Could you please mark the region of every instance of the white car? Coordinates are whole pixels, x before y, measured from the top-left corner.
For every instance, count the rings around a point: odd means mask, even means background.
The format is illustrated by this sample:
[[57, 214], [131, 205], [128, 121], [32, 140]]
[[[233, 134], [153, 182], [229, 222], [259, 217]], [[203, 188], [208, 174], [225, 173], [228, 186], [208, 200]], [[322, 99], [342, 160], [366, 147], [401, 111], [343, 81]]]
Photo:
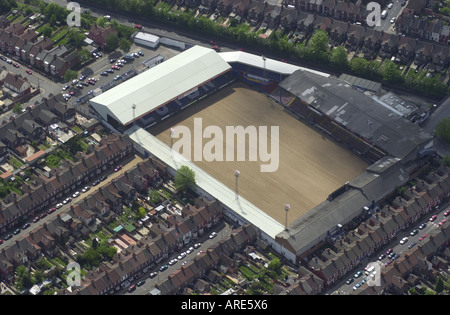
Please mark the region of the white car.
[[401, 243], [402, 245], [406, 243], [408, 241], [408, 237], [406, 237], [402, 238], [402, 240], [400, 241], [400, 245]]
[[73, 196], [71, 197], [76, 198], [80, 195], [80, 192], [76, 191], [73, 195]]
[[218, 233], [215, 232], [211, 233], [212, 234], [208, 237], [211, 239], [217, 236], [217, 234]]
[[390, 3], [387, 7], [388, 9], [392, 9], [393, 5], [393, 3]]
[[393, 17], [392, 18], [390, 21], [391, 24], [395, 23], [396, 19], [397, 18]]
[[64, 205], [62, 203], [58, 203], [55, 207], [58, 209], [62, 207]]

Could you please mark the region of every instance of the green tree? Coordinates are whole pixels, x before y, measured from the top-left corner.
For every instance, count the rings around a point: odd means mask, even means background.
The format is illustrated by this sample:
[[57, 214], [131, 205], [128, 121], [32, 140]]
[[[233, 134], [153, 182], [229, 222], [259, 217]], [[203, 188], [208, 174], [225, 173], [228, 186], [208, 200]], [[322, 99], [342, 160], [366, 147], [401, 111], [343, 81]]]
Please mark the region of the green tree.
[[73, 43], [74, 46], [78, 48], [82, 46], [85, 39], [86, 39], [86, 35], [82, 32], [79, 30], [75, 28], [72, 28], [68, 34], [67, 36], [70, 42]]
[[45, 25], [41, 30], [41, 34], [46, 37], [50, 37], [53, 31], [51, 27], [47, 25]]
[[446, 155], [442, 160], [443, 164], [449, 167], [450, 167], [450, 155]]
[[281, 262], [279, 258], [274, 258], [276, 259], [271, 260], [268, 265], [268, 269], [270, 270], [277, 271], [281, 268]]
[[366, 75], [369, 70], [369, 61], [368, 61], [365, 59], [360, 57], [356, 57], [351, 60], [349, 64], [351, 71], [358, 75]]
[[308, 54], [312, 59], [316, 60], [327, 61], [329, 57], [328, 52], [329, 54], [329, 36], [327, 32], [319, 29], [314, 32], [309, 41], [307, 45], [307, 50]]
[[119, 42], [119, 48], [124, 52], [129, 52], [131, 47], [131, 41], [125, 38], [121, 38]]
[[82, 63], [86, 62], [90, 60], [91, 55], [88, 49], [84, 47], [78, 50], [78, 57], [81, 63]]
[[105, 40], [106, 45], [106, 49], [109, 51], [113, 51], [117, 48], [119, 44], [119, 40], [118, 36], [114, 34], [111, 34], [107, 36]]
[[19, 114], [20, 114], [22, 110], [22, 104], [20, 103], [16, 103], [13, 107], [12, 111], [14, 112], [12, 113]]
[[175, 176], [174, 181], [175, 187], [179, 192], [183, 193], [190, 189], [194, 188], [195, 186], [195, 172], [186, 166], [181, 166], [176, 175]]
[[149, 194], [150, 202], [154, 204], [156, 204], [160, 202], [161, 201], [161, 197], [158, 191], [156, 190], [152, 190]]
[[444, 282], [442, 278], [442, 277], [439, 276], [437, 279], [437, 281], [435, 285], [435, 290], [438, 294], [441, 293], [444, 289]]
[[383, 79], [386, 81], [393, 83], [398, 83], [402, 80], [402, 76], [401, 71], [395, 63], [390, 60], [385, 60], [382, 71]]
[[71, 69], [67, 70], [64, 76], [65, 81], [68, 82], [72, 81], [73, 80], [78, 78], [78, 72], [73, 70], [69, 70]]
[[444, 140], [445, 142], [450, 143], [450, 118], [443, 118], [437, 125], [435, 131], [436, 136], [437, 136]]
[[338, 46], [334, 48], [333, 48], [330, 59], [331, 63], [341, 69], [346, 69], [348, 66], [348, 61], [347, 56], [348, 58], [347, 52], [344, 46]]

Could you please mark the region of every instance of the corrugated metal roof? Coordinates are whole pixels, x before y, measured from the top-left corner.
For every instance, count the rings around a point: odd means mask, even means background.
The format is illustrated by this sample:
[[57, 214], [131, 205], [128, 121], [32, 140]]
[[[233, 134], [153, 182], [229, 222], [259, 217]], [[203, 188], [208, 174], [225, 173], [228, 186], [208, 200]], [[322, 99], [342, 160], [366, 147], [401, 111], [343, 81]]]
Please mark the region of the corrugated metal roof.
[[126, 125], [177, 97], [213, 78], [222, 74], [231, 69], [231, 66], [226, 63], [214, 50], [199, 46], [195, 46], [182, 53], [158, 65], [104, 93], [92, 99], [90, 103], [103, 117], [106, 121], [106, 115], [108, 114], [124, 125]]
[[287, 75], [291, 74], [298, 70], [303, 70], [311, 72], [322, 76], [329, 77], [330, 75], [326, 73], [321, 72], [306, 68], [301, 67], [285, 62], [272, 59], [266, 57], [261, 55], [257, 55], [241, 51], [234, 51], [232, 52], [224, 52], [219, 54], [225, 61], [229, 63], [238, 62], [243, 64], [250, 65], [254, 67]]

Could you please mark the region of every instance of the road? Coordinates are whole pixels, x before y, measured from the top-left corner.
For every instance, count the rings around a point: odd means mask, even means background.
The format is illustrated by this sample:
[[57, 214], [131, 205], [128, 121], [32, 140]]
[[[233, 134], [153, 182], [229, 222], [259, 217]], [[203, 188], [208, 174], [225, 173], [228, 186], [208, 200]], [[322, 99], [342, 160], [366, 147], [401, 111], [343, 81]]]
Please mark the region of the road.
[[[139, 279], [134, 279], [131, 283], [135, 284], [139, 281], [144, 281], [145, 283], [141, 286], [137, 287], [136, 290], [130, 293], [127, 292], [127, 287], [116, 293], [119, 295], [125, 294], [126, 295], [146, 295], [159, 283], [160, 283], [172, 273], [180, 268], [184, 262], [188, 262], [194, 259], [199, 254], [207, 250], [207, 249], [231, 235], [232, 227], [223, 220], [222, 223], [220, 223], [199, 239], [194, 241], [181, 250], [177, 253], [175, 253], [168, 258], [163, 260], [151, 268]], [[188, 248], [193, 246], [196, 243], [201, 243], [200, 247], [196, 249], [191, 253], [186, 255], [183, 259], [179, 260], [173, 265], [169, 265], [169, 261], [178, 257], [180, 253], [185, 252]], [[168, 267], [165, 271], [160, 271], [160, 267], [164, 265], [168, 265]], [[212, 232], [216, 232], [217, 236], [211, 239], [209, 236]], [[157, 272], [157, 276], [150, 278], [150, 273]]]
[[[35, 223], [32, 222], [32, 218], [24, 219], [23, 223], [29, 222], [31, 226], [26, 229], [20, 229], [20, 234], [13, 235], [13, 232], [16, 228], [20, 228], [23, 224], [13, 228], [8, 232], [0, 235], [0, 239], [4, 239], [6, 235], [10, 234], [14, 236], [11, 239], [4, 241], [0, 248], [5, 248], [12, 245], [16, 240], [24, 237], [44, 223], [52, 222], [57, 216], [59, 214], [67, 212], [73, 204], [96, 192], [100, 188], [110, 183], [114, 179], [118, 177], [126, 171], [133, 168], [143, 160], [137, 155], [125, 164], [120, 172], [114, 172], [112, 169], [105, 172], [94, 178], [88, 183], [84, 183], [78, 188], [79, 192], [86, 185], [90, 185], [91, 189], [85, 193], [81, 193], [77, 198], [72, 199], [72, 201], [49, 215], [46, 216]], [[101, 182], [96, 187], [91, 184], [97, 179], [104, 175], [108, 176], [107, 180]], [[55, 204], [49, 205], [49, 208], [53, 207], [67, 197], [71, 196], [76, 191], [73, 191], [62, 197], [60, 201], [55, 202]], [[37, 216], [48, 211], [48, 209], [43, 209], [40, 213], [34, 214]]]
[[[425, 235], [429, 236], [433, 230], [439, 228], [439, 222], [445, 218], [450, 221], [450, 217], [445, 217], [443, 212], [450, 210], [450, 201], [445, 204], [440, 206], [440, 208], [429, 213], [423, 218], [417, 222], [412, 226], [396, 235], [395, 239], [392, 240], [391, 243], [386, 245], [376, 253], [373, 253], [371, 260], [367, 259], [363, 260], [362, 266], [366, 266], [370, 263], [381, 262], [383, 269], [386, 263], [392, 264], [393, 260], [388, 257], [383, 257], [381, 260], [372, 257], [379, 257], [384, 254], [390, 249], [395, 253], [399, 255], [409, 250], [409, 246], [417, 246], [421, 241], [419, 239]], [[355, 286], [357, 283], [361, 284], [366, 277], [363, 275], [359, 277], [355, 277], [355, 275], [358, 271], [362, 271], [364, 273], [364, 268], [360, 266], [348, 273], [347, 277], [338, 282], [338, 283], [328, 290], [328, 293], [338, 292], [341, 294], [348, 294], [351, 292], [356, 291]], [[408, 239], [405, 244], [400, 244], [400, 240], [405, 237], [409, 238]], [[432, 223], [428, 220], [434, 215], [438, 216]], [[415, 230], [419, 231], [413, 237], [410, 233]], [[426, 226], [420, 230], [419, 226], [425, 222]], [[353, 279], [350, 284], [345, 283], [348, 279]]]
[[375, 30], [387, 32], [385, 33], [396, 33], [394, 29], [395, 25], [395, 23], [391, 23], [391, 20], [393, 17], [398, 18], [398, 17], [401, 13], [403, 9], [406, 5], [404, 6], [401, 5], [401, 0], [392, 0], [393, 7], [390, 9], [386, 8], [388, 7], [383, 7], [382, 6], [381, 11], [385, 10], [389, 13], [385, 19], [381, 19], [381, 25], [375, 27]]

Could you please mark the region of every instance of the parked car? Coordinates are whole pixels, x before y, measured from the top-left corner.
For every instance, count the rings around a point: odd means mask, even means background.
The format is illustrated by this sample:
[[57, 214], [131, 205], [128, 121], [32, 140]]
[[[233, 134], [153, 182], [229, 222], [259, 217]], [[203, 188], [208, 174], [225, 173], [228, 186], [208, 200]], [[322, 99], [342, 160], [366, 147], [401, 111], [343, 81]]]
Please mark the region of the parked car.
[[32, 74], [32, 71], [29, 69], [28, 70], [27, 68], [26, 73], [30, 75]]
[[50, 214], [56, 211], [56, 207], [52, 207], [54, 208], [50, 208], [48, 211], [48, 214]]
[[195, 244], [194, 245], [195, 250], [196, 249], [200, 247], [201, 245], [201, 243], [197, 243]]
[[4, 240], [8, 240], [12, 238], [14, 236], [11, 234], [9, 234], [5, 236]]
[[212, 232], [209, 237], [211, 239], [217, 236], [217, 233], [216, 232]]
[[127, 290], [128, 292], [129, 293], [130, 293], [136, 290], [136, 285], [133, 284], [129, 286]]
[[434, 215], [430, 217], [429, 221], [432, 222], [436, 220], [437, 219], [437, 215]]
[[139, 30], [142, 30], [143, 29], [142, 25], [136, 24], [138, 25], [136, 25], [133, 27]]
[[13, 233], [14, 235], [18, 235], [20, 232], [21, 231], [20, 228], [16, 228], [18, 229], [15, 229]]
[[450, 215], [450, 211], [445, 211], [444, 214], [445, 218], [446, 217]]
[[29, 226], [30, 228], [30, 223], [26, 222], [28, 223], [26, 223], [22, 226], [22, 230], [24, 230], [28, 228]]
[[448, 220], [444, 219], [439, 222], [439, 226], [440, 226], [444, 225], [447, 221]]
[[62, 207], [64, 205], [62, 203], [58, 203], [56, 206], [56, 209], [58, 209]]
[[32, 221], [34, 223], [38, 222], [40, 219], [37, 215]]
[[153, 278], [157, 276], [157, 272], [151, 272], [149, 276], [151, 277], [149, 278]]
[[362, 274], [362, 271], [359, 271], [354, 274], [354, 278], [360, 278], [358, 277], [362, 276], [363, 272]]
[[423, 224], [420, 224], [418, 228], [421, 230], [422, 230], [426, 227], [426, 223], [421, 223]]
[[421, 241], [427, 237], [429, 235], [427, 234], [423, 234], [419, 239], [419, 241]]
[[168, 269], [168, 265], [163, 265], [160, 267], [160, 271], [164, 271], [164, 270]]
[[417, 235], [419, 232], [418, 230], [414, 229], [415, 230], [411, 231], [410, 235], [413, 236]]

